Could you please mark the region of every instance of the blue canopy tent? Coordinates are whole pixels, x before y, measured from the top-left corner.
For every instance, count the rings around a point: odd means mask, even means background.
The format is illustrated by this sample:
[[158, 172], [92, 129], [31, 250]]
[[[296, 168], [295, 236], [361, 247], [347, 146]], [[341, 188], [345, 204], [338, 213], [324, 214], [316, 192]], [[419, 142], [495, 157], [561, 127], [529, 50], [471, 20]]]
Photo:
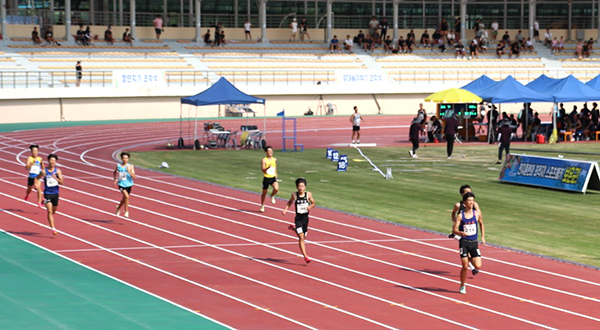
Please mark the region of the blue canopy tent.
[[[261, 104], [265, 105], [265, 99], [252, 96], [244, 93], [239, 90], [226, 79], [222, 77], [209, 88], [198, 94], [191, 96], [181, 98], [181, 104], [187, 104], [196, 106], [195, 139], [195, 145], [197, 140], [197, 107], [200, 106], [230, 104]], [[180, 106], [180, 141], [183, 141], [182, 136], [181, 122], [182, 116], [182, 111]], [[266, 131], [266, 108], [264, 108], [264, 126], [263, 131]]]
[[586, 83], [585, 85], [586, 85], [596, 90], [600, 91], [600, 74], [594, 78]]
[[498, 82], [492, 79], [485, 75], [481, 75], [480, 77], [466, 85], [462, 87], [461, 88], [469, 91], [476, 95], [480, 96], [479, 93], [489, 88]]
[[526, 87], [538, 92], [545, 93], [550, 89], [552, 85], [559, 82], [562, 79], [557, 79], [551, 78], [547, 76], [544, 73], [537, 78], [526, 85]]
[[496, 104], [507, 103], [516, 103], [523, 102], [527, 103], [532, 102], [553, 102], [554, 100], [552, 96], [533, 90], [525, 86], [509, 75], [503, 80], [494, 84], [489, 88], [482, 91], [478, 94], [484, 101]]

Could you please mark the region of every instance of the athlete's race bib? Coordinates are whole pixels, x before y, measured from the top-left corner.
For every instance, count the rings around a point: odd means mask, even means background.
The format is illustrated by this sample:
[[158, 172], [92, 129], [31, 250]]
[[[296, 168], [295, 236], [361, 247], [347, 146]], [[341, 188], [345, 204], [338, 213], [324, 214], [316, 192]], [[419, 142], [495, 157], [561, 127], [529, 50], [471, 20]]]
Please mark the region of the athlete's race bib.
[[37, 175], [40, 174], [41, 171], [41, 167], [39, 163], [33, 163], [31, 167], [29, 173]]
[[301, 214], [305, 214], [308, 213], [308, 207], [309, 205], [305, 203], [301, 203], [303, 204], [298, 204], [296, 205], [297, 209], [297, 213]]
[[464, 231], [466, 236], [471, 236], [477, 234], [477, 223], [472, 223], [470, 224], [465, 224], [463, 227], [463, 231]]
[[118, 179], [119, 181], [123, 181], [127, 180], [127, 172], [118, 172]]
[[58, 181], [53, 177], [51, 175], [47, 175], [46, 178], [46, 187], [54, 187], [58, 186]]
[[275, 175], [276, 171], [277, 170], [273, 167], [269, 167], [266, 171], [266, 174], [269, 175]]

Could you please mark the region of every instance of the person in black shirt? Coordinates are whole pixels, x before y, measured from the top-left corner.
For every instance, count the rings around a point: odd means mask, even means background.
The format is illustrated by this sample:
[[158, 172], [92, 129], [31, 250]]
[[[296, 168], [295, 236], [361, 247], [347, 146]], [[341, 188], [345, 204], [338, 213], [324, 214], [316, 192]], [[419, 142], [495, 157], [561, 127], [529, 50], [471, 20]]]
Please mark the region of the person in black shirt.
[[361, 47], [362, 47], [362, 43], [364, 42], [365, 38], [365, 36], [362, 30], [359, 30], [359, 32], [357, 36], [356, 37], [355, 43], [359, 44], [357, 45]]
[[130, 44], [130, 46], [134, 46], [132, 44], [133, 39], [134, 40], [131, 36], [131, 33], [129, 32], [129, 28], [126, 28], [122, 38], [124, 42], [126, 42]]
[[379, 27], [381, 31], [381, 36], [382, 40], [384, 40], [386, 39], [388, 26], [387, 18], [383, 18], [383, 20], [380, 24]]
[[311, 262], [311, 260], [306, 253], [305, 238], [307, 234], [309, 219], [309, 211], [316, 205], [312, 194], [306, 190], [306, 179], [302, 178], [298, 178], [295, 182], [297, 187], [297, 192], [292, 193], [292, 194], [282, 213], [284, 216], [293, 202], [295, 205], [296, 213], [294, 225], [289, 225], [288, 228], [296, 233], [299, 239], [299, 244], [300, 250], [307, 264]]
[[469, 46], [469, 56], [472, 58], [478, 58], [477, 44], [476, 46], [475, 41], [471, 41], [470, 45]]
[[79, 87], [81, 82], [82, 76], [82, 69], [81, 62], [79, 59], [76, 64], [76, 87]]
[[447, 143], [447, 153], [448, 159], [451, 159], [455, 137], [455, 135], [458, 131], [458, 122], [457, 118], [453, 115], [453, 116], [446, 119], [446, 122], [444, 128], [444, 132]]
[[33, 27], [32, 36], [32, 41], [37, 44], [40, 45], [42, 44], [42, 42], [39, 36], [39, 32], [37, 31], [37, 27]]
[[418, 158], [416, 151], [419, 147], [420, 133], [422, 129], [421, 124], [421, 122], [416, 116], [413, 120], [409, 129], [409, 139], [412, 143], [412, 148], [413, 149], [409, 150], [409, 155], [413, 158]]
[[211, 38], [211, 34], [209, 28], [206, 33], [205, 35], [204, 33], [203, 39], [204, 43], [208, 45], [211, 45], [212, 43], [210, 39]]
[[509, 59], [514, 55], [518, 58], [520, 54], [520, 44], [516, 40], [512, 43], [511, 48], [509, 55]]
[[501, 57], [505, 52], [505, 43], [502, 41], [500, 41], [497, 46], [496, 51], [498, 58], [502, 58]]
[[53, 37], [52, 27], [48, 27], [47, 26], [45, 34], [45, 39], [48, 43], [50, 45], [55, 45], [60, 46], [60, 42], [59, 44]]
[[592, 125], [590, 128], [591, 130], [596, 131], [598, 130], [600, 112], [598, 108], [598, 104], [595, 102], [593, 103], [593, 107], [591, 110], [591, 117]]
[[464, 46], [460, 40], [456, 43], [455, 48], [456, 58], [459, 58], [457, 57], [462, 56], [463, 59], [465, 55], [465, 50]]
[[439, 27], [440, 32], [442, 36], [442, 37], [446, 38], [444, 37], [448, 34], [449, 26], [445, 18], [442, 18], [442, 20]]
[[507, 156], [510, 152], [510, 142], [512, 138], [513, 134], [513, 130], [510, 126], [509, 120], [504, 120], [500, 123], [500, 127], [498, 131], [499, 150], [498, 155], [498, 160], [496, 164], [501, 164], [503, 151], [504, 149]]
[[104, 34], [104, 40], [112, 45], [114, 44], [114, 40], [111, 29], [111, 28], [110, 24], [107, 28], [107, 29]]
[[421, 37], [420, 42], [420, 43], [426, 47], [428, 47], [430, 44], [430, 37], [427, 31], [428, 30], [424, 30], [424, 32]]

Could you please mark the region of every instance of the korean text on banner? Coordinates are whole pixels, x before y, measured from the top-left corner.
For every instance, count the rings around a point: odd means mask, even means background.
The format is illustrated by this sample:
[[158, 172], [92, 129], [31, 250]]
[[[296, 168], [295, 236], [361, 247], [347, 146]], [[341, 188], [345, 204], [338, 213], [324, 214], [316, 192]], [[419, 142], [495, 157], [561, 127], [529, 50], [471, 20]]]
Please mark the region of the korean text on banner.
[[338, 84], [355, 84], [357, 85], [367, 83], [377, 83], [388, 82], [388, 72], [385, 70], [336, 70], [336, 80]]
[[162, 87], [166, 86], [165, 71], [161, 70], [143, 70], [113, 70], [113, 87], [117, 88], [118, 87]]

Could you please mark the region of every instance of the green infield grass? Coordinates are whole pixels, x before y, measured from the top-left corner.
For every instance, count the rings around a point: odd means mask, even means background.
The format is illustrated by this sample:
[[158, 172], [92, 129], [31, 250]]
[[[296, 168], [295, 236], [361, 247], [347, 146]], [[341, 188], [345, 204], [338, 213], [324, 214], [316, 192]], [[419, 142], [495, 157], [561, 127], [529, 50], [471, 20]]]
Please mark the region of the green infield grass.
[[[498, 147], [487, 145], [457, 145], [452, 159], [446, 159], [444, 144], [422, 147], [418, 151], [419, 159], [411, 159], [408, 154], [409, 148], [361, 148], [363, 152], [385, 173], [387, 168], [392, 168], [393, 179], [386, 180], [353, 148], [337, 149], [349, 158], [348, 172], [337, 172], [335, 163], [325, 159], [325, 149], [308, 149], [303, 152], [274, 152], [278, 161], [279, 197], [287, 199], [295, 189], [294, 180], [299, 177], [305, 177], [318, 205], [361, 215], [444, 233], [451, 232], [450, 214], [453, 206], [460, 198], [459, 187], [464, 184], [470, 184], [483, 213], [487, 242], [600, 267], [600, 239], [599, 192], [589, 191], [584, 194], [502, 183], [497, 180], [502, 165], [495, 165]], [[260, 193], [262, 178], [259, 164], [265, 152], [246, 150], [170, 150], [166, 151], [134, 152], [130, 161], [140, 167], [159, 170], [158, 165], [166, 161], [171, 167], [160, 171]], [[566, 159], [599, 161], [600, 155], [586, 154], [568, 154], [567, 152], [600, 153], [600, 143], [561, 143], [553, 145], [512, 144], [513, 152], [552, 157], [562, 154]], [[531, 149], [527, 151], [513, 150], [518, 148]], [[553, 151], [548, 153], [539, 150]]]

